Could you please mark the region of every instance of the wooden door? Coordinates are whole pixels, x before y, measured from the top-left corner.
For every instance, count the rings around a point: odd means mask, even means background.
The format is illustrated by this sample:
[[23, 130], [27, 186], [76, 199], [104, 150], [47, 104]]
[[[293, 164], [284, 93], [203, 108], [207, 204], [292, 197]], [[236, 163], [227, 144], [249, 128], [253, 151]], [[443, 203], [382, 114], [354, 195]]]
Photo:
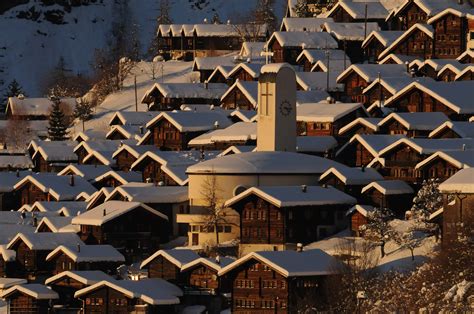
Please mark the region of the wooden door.
[[199, 244], [199, 234], [197, 233], [193, 233], [192, 236], [192, 245], [194, 246]]

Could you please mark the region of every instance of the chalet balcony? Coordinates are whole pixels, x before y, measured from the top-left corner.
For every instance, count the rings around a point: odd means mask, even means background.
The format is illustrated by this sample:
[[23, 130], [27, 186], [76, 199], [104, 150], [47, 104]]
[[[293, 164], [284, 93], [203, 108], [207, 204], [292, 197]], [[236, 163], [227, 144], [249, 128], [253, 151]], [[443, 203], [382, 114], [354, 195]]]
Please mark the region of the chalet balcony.
[[414, 168], [418, 162], [419, 161], [403, 160], [385, 160], [385, 167], [405, 167]]
[[216, 295], [217, 293], [218, 292], [214, 289], [209, 288], [195, 287], [185, 286], [183, 290], [185, 295], [197, 295], [202, 296], [202, 295], [206, 296], [211, 295]]

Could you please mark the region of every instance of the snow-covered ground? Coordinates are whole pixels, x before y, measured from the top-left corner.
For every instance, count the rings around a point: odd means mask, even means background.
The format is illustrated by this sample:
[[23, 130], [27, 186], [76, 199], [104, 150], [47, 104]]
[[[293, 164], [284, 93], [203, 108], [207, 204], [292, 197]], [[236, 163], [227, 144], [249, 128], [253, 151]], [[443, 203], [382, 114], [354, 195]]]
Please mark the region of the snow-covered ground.
[[[112, 24], [112, 7], [114, 0], [80, 7], [74, 7], [71, 12], [64, 15], [64, 20], [67, 24], [57, 25], [40, 18], [39, 22], [16, 18], [19, 11], [26, 11], [34, 5], [38, 11], [43, 11], [56, 9], [63, 10], [61, 6], [50, 6], [44, 7], [35, 0], [28, 4], [17, 6], [0, 16], [0, 84], [0, 95], [5, 87], [12, 79], [17, 79], [23, 87], [28, 96], [41, 96], [41, 82], [53, 67], [56, 66], [60, 57], [64, 58], [68, 69], [73, 73], [86, 75], [91, 73], [91, 63], [96, 49], [104, 47], [107, 43], [107, 36]], [[174, 23], [200, 23], [206, 18], [210, 20], [215, 13], [219, 14], [221, 20], [225, 22], [245, 13], [254, 8], [258, 0], [171, 0], [171, 16]], [[134, 24], [137, 26], [142, 52], [147, 50], [155, 33], [159, 1], [149, 0], [128, 0]], [[280, 20], [283, 15], [285, 0], [275, 0], [275, 12]]]

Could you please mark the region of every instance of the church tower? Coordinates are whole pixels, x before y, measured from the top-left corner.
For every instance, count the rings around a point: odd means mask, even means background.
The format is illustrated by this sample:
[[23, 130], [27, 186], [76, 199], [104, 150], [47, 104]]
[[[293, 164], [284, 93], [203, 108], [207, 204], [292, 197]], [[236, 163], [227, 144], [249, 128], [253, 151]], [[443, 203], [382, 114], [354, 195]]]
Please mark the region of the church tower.
[[288, 64], [282, 62], [277, 64], [269, 64], [262, 67], [258, 85], [258, 111], [257, 142], [257, 151], [281, 151], [296, 152], [296, 78], [294, 69]]

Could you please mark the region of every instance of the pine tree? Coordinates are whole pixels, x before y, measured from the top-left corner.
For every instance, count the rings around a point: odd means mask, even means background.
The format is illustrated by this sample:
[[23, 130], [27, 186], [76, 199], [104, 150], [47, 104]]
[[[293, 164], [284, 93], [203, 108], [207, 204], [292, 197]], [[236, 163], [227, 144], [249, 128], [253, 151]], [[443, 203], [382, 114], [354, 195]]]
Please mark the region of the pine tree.
[[297, 17], [303, 18], [306, 17], [311, 17], [312, 15], [312, 14], [309, 10], [307, 0], [297, 0], [297, 2], [294, 7], [294, 12], [296, 13]]
[[51, 97], [53, 102], [52, 110], [50, 114], [49, 121], [48, 134], [48, 138], [53, 141], [61, 141], [66, 140], [67, 136], [67, 129], [68, 127], [65, 122], [65, 116], [62, 109], [61, 110], [60, 103], [61, 103], [59, 98]]
[[0, 105], [1, 108], [0, 108], [2, 112], [5, 110], [7, 102], [9, 97], [16, 97], [21, 94], [25, 95], [20, 84], [15, 79], [7, 86], [7, 90], [4, 95], [4, 99], [2, 101]]
[[157, 21], [158, 25], [165, 24], [172, 24], [172, 20], [170, 16], [170, 7], [169, 0], [160, 0], [159, 7], [158, 12], [159, 10], [158, 18], [157, 16]]
[[75, 118], [79, 119], [82, 123], [82, 128], [84, 132], [85, 130], [85, 121], [89, 120], [92, 116], [92, 105], [88, 102], [81, 100], [76, 105], [73, 113]]
[[211, 24], [222, 24], [221, 20], [220, 19], [219, 15], [216, 11], [216, 14], [215, 12], [211, 20]]

